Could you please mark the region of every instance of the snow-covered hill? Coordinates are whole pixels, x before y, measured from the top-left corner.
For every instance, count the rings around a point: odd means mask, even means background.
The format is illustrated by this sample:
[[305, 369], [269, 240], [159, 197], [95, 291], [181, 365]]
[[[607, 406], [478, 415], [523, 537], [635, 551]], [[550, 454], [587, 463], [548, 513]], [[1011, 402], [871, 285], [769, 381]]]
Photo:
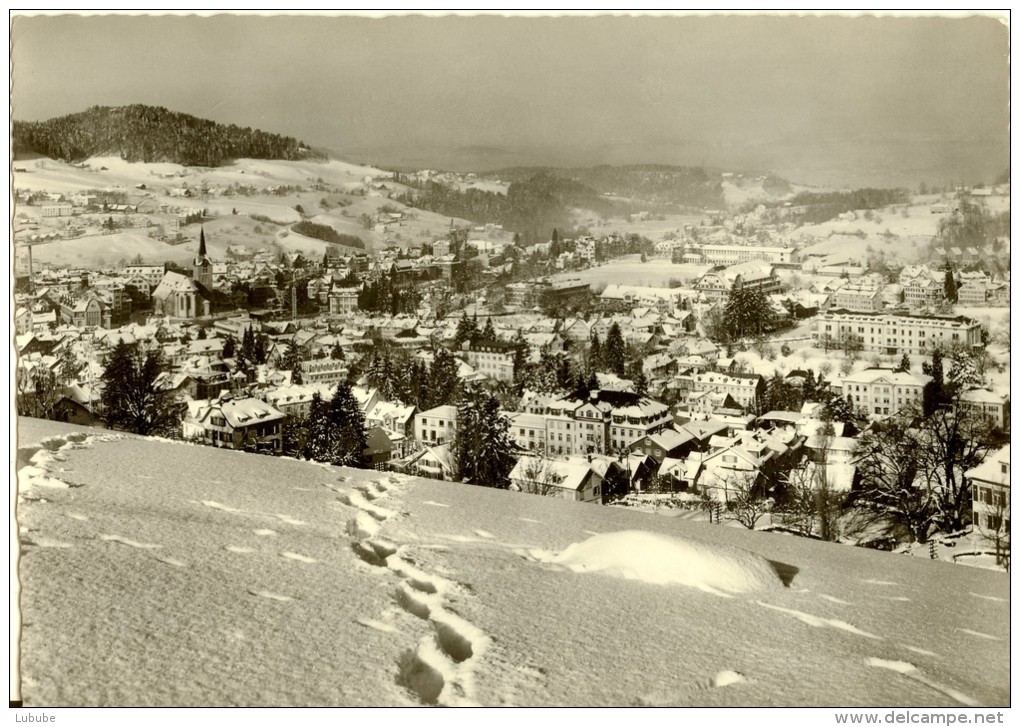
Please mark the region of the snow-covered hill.
[[800, 539], [527, 495], [157, 441], [21, 418], [18, 449], [23, 695], [26, 705], [685, 705], [944, 706], [1009, 704], [1009, 580], [1004, 574]]

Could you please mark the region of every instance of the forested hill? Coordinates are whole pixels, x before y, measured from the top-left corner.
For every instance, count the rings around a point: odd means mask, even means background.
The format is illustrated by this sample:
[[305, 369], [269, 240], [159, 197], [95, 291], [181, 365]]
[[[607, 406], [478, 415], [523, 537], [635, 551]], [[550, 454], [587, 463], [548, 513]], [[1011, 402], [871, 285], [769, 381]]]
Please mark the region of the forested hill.
[[499, 170], [484, 175], [510, 182], [520, 181], [531, 177], [540, 172], [576, 182], [600, 193], [646, 202], [651, 207], [659, 206], [672, 209], [679, 207], [703, 208], [725, 206], [721, 182], [719, 175], [711, 176], [702, 168], [651, 164], [616, 166], [603, 165], [583, 168], [552, 168], [518, 167]]
[[83, 112], [38, 122], [13, 122], [14, 153], [37, 153], [56, 159], [80, 161], [93, 156], [118, 156], [130, 162], [170, 162], [193, 166], [216, 166], [236, 158], [295, 160], [318, 156], [296, 139], [245, 127], [227, 125], [158, 107], [140, 105], [118, 107], [94, 106]]
[[505, 194], [471, 189], [462, 192], [439, 183], [429, 182], [421, 189], [399, 199], [405, 203], [452, 217], [459, 217], [479, 222], [496, 222], [509, 229], [523, 233], [532, 230], [550, 230], [555, 227], [567, 228], [571, 226], [572, 209], [580, 208], [607, 215], [619, 212], [609, 200], [585, 185], [547, 173], [538, 173], [512, 183]]

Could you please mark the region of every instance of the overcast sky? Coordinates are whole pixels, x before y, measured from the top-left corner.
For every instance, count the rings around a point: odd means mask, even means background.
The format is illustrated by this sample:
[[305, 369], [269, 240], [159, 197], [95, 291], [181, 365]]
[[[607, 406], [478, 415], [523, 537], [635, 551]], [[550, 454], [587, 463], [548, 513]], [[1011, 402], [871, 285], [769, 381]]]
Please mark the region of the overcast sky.
[[335, 149], [377, 148], [389, 145], [450, 147], [480, 145], [510, 147], [764, 143], [818, 140], [924, 138], [1008, 143], [1008, 29], [995, 18], [599, 17], [587, 18], [419, 17], [87, 17], [17, 17], [13, 28], [14, 117], [32, 121], [82, 110], [91, 105], [156, 104], [203, 117], [280, 132]]

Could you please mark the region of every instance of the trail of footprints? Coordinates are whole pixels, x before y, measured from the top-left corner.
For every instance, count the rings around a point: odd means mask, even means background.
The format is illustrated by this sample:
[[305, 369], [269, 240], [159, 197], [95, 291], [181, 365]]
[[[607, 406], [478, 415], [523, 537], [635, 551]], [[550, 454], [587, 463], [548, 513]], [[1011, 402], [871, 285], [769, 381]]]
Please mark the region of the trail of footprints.
[[[416, 646], [405, 651], [399, 659], [396, 682], [411, 692], [422, 705], [474, 705], [473, 667], [491, 641], [480, 629], [448, 609], [445, 594], [464, 590], [449, 580], [422, 570], [416, 565], [404, 546], [398, 546], [380, 536], [383, 525], [398, 513], [380, 504], [397, 487], [398, 481], [392, 477], [387, 480], [358, 485], [347, 491], [338, 490], [341, 502], [359, 510], [347, 523], [347, 533], [352, 537], [351, 550], [367, 565], [392, 572], [401, 579], [393, 592], [394, 604], [407, 614], [430, 625], [431, 630], [420, 637]], [[357, 620], [361, 625], [385, 632], [399, 632], [399, 626], [385, 621], [363, 618]]]

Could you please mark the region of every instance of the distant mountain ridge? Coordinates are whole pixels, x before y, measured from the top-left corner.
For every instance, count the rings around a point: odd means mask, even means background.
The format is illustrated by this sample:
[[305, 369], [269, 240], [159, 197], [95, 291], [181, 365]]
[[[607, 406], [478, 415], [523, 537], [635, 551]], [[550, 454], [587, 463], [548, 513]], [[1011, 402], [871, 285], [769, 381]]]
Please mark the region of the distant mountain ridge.
[[94, 106], [82, 112], [38, 122], [14, 121], [12, 133], [15, 154], [33, 152], [68, 161], [80, 161], [93, 156], [118, 156], [130, 162], [170, 162], [190, 166], [217, 166], [236, 158], [295, 160], [322, 157], [295, 138], [232, 124], [226, 125], [160, 107], [136, 104], [118, 107]]

